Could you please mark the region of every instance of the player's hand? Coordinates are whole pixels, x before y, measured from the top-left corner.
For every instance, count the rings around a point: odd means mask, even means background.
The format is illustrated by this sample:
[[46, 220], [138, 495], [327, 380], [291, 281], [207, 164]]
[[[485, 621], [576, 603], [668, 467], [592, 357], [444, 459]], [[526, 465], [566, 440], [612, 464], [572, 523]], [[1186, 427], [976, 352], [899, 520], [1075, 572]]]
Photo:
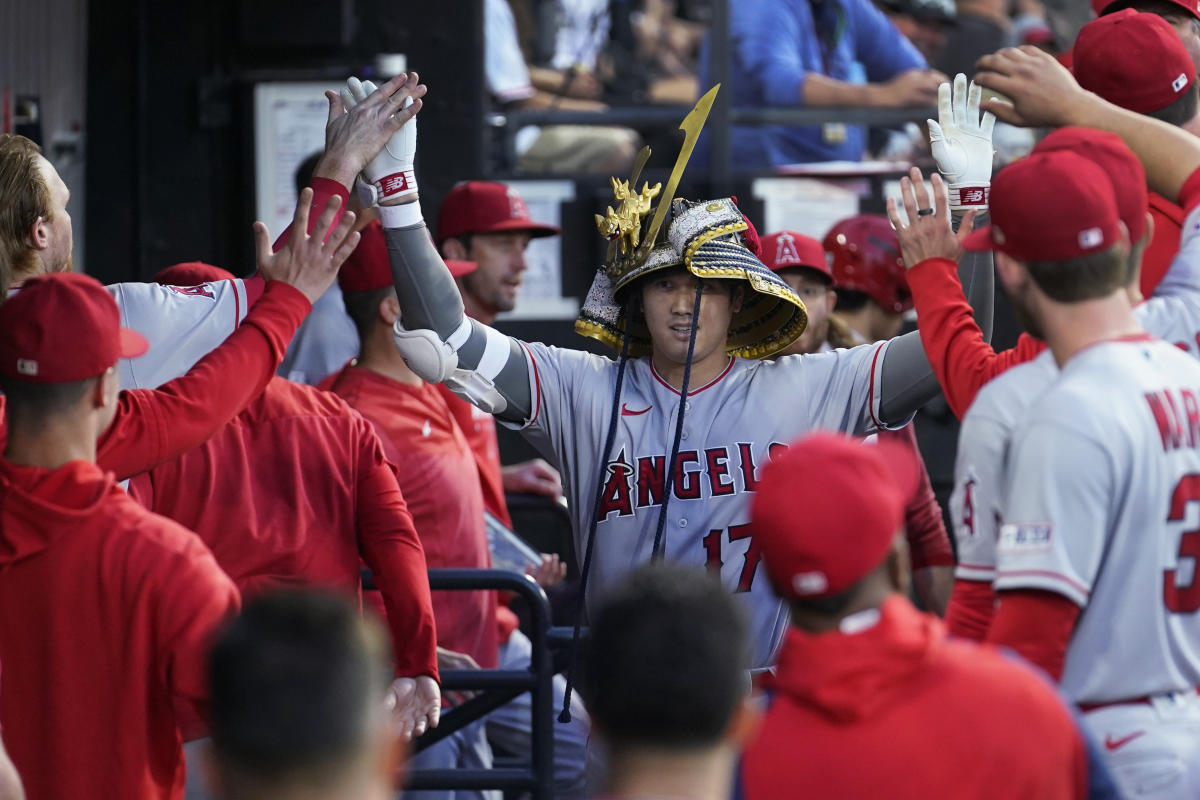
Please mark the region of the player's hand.
[[1086, 105], [1103, 102], [1098, 97], [1079, 86], [1070, 72], [1048, 53], [1032, 46], [1006, 48], [982, 58], [977, 62], [976, 83], [1008, 98], [1009, 102], [997, 99], [985, 100], [980, 106], [1003, 122], [1024, 127], [1058, 127], [1077, 123]]
[[546, 496], [558, 501], [562, 496], [562, 486], [560, 473], [541, 458], [502, 468], [502, 483], [505, 492], [517, 494], [525, 493]]
[[[910, 268], [929, 258], [946, 258], [957, 261], [963, 253], [962, 241], [972, 230], [976, 214], [973, 210], [966, 212], [957, 234], [952, 229], [946, 186], [940, 175], [934, 173], [931, 177], [933, 200], [919, 170], [915, 167], [910, 170], [910, 176], [901, 179], [901, 194], [908, 224], [901, 219], [895, 198], [888, 198], [887, 206], [888, 216], [897, 233], [906, 267]], [[932, 209], [934, 213], [918, 214], [920, 209]]]
[[[350, 189], [358, 174], [376, 159], [399, 131], [420, 111], [427, 87], [420, 84], [416, 73], [405, 73], [388, 81], [360, 102], [355, 102], [348, 106], [344, 95], [331, 91], [324, 93], [329, 103], [325, 151], [313, 175], [332, 178]], [[415, 149], [415, 128], [412, 142]]]
[[[468, 654], [454, 651], [438, 646], [437, 651], [438, 668], [440, 672], [448, 670], [456, 670], [481, 669], [480, 665]], [[445, 694], [446, 701], [452, 706], [460, 705], [475, 695], [475, 692], [462, 692], [450, 691]]]
[[878, 97], [880, 106], [900, 108], [909, 107], [932, 106], [936, 102], [939, 85], [947, 81], [948, 77], [939, 71], [927, 69], [911, 69], [896, 76], [886, 83], [879, 85]]
[[[417, 136], [417, 122], [415, 118], [402, 126], [391, 138], [383, 149], [365, 167], [356, 184], [356, 192], [365, 208], [380, 204], [392, 204], [416, 195], [417, 188], [414, 170]], [[380, 90], [372, 81], [360, 81], [352, 76], [340, 94], [345, 107], [350, 110]], [[404, 108], [410, 107], [414, 101], [410, 97], [404, 101]]]
[[387, 703], [392, 714], [393, 722], [402, 740], [407, 742], [424, 734], [428, 729], [437, 727], [440, 719], [441, 694], [439, 685], [430, 676], [420, 676], [416, 678], [400, 678], [395, 680], [390, 689]]
[[356, 217], [353, 212], [346, 212], [336, 227], [322, 241], [321, 232], [329, 230], [341, 203], [340, 196], [331, 196], [310, 234], [308, 222], [313, 193], [310, 188], [304, 188], [298, 200], [287, 244], [276, 253], [271, 252], [271, 238], [265, 224], [260, 221], [254, 223], [258, 270], [265, 279], [284, 281], [303, 293], [313, 304], [331, 286], [341, 265], [357, 245], [361, 234], [353, 230]]
[[960, 73], [955, 77], [952, 89], [950, 82], [941, 84], [938, 91], [938, 121], [928, 120], [931, 150], [939, 170], [948, 183], [949, 203], [952, 212], [962, 212], [968, 209], [983, 209], [987, 207], [993, 158], [992, 135], [995, 116], [987, 111], [980, 115], [981, 88], [973, 82], [968, 86], [966, 76]]
[[531, 567], [526, 570], [526, 574], [531, 575], [542, 588], [549, 589], [565, 580], [567, 569], [566, 563], [562, 562], [558, 554], [551, 554], [541, 553], [541, 565], [535, 567]]

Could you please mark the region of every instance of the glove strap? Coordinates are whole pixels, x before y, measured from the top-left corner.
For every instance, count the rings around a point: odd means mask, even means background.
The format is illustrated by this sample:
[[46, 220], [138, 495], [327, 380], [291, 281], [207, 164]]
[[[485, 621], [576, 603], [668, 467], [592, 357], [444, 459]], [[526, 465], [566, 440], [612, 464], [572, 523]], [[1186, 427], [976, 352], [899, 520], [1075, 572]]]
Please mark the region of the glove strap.
[[948, 197], [950, 209], [955, 211], [975, 209], [980, 210], [987, 210], [990, 197], [990, 181], [980, 183], [948, 184]]
[[379, 196], [379, 201], [404, 197], [418, 192], [414, 169], [410, 167], [404, 170], [384, 176], [373, 182]]

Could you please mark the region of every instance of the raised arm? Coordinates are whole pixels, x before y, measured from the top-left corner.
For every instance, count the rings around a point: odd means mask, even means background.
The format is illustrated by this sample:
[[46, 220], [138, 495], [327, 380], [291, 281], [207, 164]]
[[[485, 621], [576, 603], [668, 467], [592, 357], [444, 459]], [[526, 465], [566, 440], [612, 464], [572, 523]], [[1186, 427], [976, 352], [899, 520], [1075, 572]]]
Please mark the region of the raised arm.
[[[894, 199], [888, 199], [888, 215], [897, 231], [906, 265], [912, 266], [928, 259], [942, 260], [944, 269], [957, 261], [961, 284], [977, 325], [985, 341], [990, 340], [993, 309], [994, 278], [991, 253], [965, 253], [960, 242], [972, 230], [975, 217], [973, 210], [965, 215], [957, 232], [952, 228], [948, 197], [944, 181], [935, 173], [931, 179], [934, 201], [930, 197], [919, 170], [913, 168], [910, 178], [901, 179], [903, 203], [909, 220], [908, 225], [901, 219]], [[892, 340], [884, 356], [881, 390], [882, 394], [880, 409], [885, 423], [904, 420], [939, 393], [939, 383], [928, 360], [919, 329]], [[931, 208], [935, 213], [920, 215], [917, 210]]]
[[[154, 390], [138, 390], [121, 393], [115, 418], [98, 442], [97, 463], [122, 479], [147, 470], [202, 443], [259, 395], [279, 364], [290, 339], [315, 300], [331, 285], [341, 264], [357, 244], [359, 236], [351, 231], [355, 215], [347, 213], [326, 242], [311, 236], [296, 237], [278, 254], [270, 254], [268, 232], [261, 222], [255, 225], [260, 273], [268, 280], [265, 292], [240, 328], [187, 374]], [[294, 222], [295, 230], [307, 230], [311, 191], [306, 189], [299, 201]], [[340, 200], [332, 199], [317, 224], [323, 230], [340, 208]]]
[[1025, 127], [1058, 127], [1073, 125], [1109, 131], [1121, 137], [1143, 164], [1149, 189], [1178, 204], [1185, 181], [1200, 167], [1200, 139], [1175, 126], [1116, 106], [1079, 86], [1069, 71], [1052, 56], [1036, 48], [1026, 46], [1019, 48], [1006, 48], [979, 60], [975, 82], [1008, 98], [1010, 102], [994, 99], [983, 102], [982, 107], [1004, 122]]

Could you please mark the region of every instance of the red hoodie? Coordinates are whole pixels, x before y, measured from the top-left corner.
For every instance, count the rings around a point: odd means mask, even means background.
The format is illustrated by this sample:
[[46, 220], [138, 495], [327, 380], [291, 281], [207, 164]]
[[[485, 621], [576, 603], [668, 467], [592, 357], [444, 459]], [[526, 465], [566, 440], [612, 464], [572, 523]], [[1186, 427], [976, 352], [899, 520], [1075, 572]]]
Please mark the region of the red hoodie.
[[175, 523], [145, 511], [93, 463], [76, 461], [52, 471], [0, 462], [0, 660], [4, 665], [0, 715], [7, 743], [30, 800], [91, 797], [136, 798], [183, 798], [184, 763], [172, 702], [201, 703], [209, 696], [204, 670], [208, 641], [215, 628], [239, 607], [238, 592], [197, 537]]
[[876, 623], [856, 633], [831, 632], [815, 635], [789, 629], [780, 657], [773, 701], [761, 730], [742, 758], [742, 783], [746, 800], [780, 797], [780, 787], [787, 787], [789, 796], [923, 800], [927, 798], [1021, 798], [1025, 800], [1073, 800], [1087, 795], [1086, 748], [1064, 704], [1047, 684], [1031, 670], [986, 648], [946, 639], [941, 623], [897, 595], [882, 604]]

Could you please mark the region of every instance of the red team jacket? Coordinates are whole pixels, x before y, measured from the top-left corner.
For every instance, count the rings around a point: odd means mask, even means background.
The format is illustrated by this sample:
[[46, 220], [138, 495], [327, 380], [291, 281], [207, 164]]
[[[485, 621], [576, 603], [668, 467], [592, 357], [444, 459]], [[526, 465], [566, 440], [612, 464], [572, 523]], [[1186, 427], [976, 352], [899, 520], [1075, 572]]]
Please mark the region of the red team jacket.
[[[475, 459], [438, 389], [427, 384], [410, 386], [369, 370], [349, 365], [319, 385], [339, 395], [377, 427], [389, 457], [399, 465], [398, 478], [431, 568], [489, 568], [491, 564], [483, 518], [483, 498]], [[471, 655], [484, 669], [497, 666], [496, 592], [432, 592], [439, 646]]]
[[[746, 800], [778, 798], [784, 786], [791, 797], [880, 798], [895, 800], [1021, 798], [1025, 800], [1073, 800], [1087, 796], [1088, 762], [1085, 746], [1065, 705], [1046, 682], [1028, 667], [989, 649], [947, 639], [939, 620], [917, 611], [906, 599], [896, 595], [884, 603], [878, 623], [854, 635], [836, 631], [814, 635], [790, 628], [781, 651], [772, 701], [760, 732], [748, 747], [742, 759], [741, 786]], [[947, 765], [971, 765], [963, 770]]]
[[0, 715], [8, 747], [31, 800], [92, 797], [137, 798], [183, 798], [184, 763], [172, 702], [198, 703], [207, 699], [206, 652], [214, 629], [239, 607], [238, 592], [196, 535], [140, 507], [95, 464], [75, 461], [53, 471], [0, 462], [0, 660], [4, 665]]
[[341, 399], [313, 388], [274, 377], [261, 396], [205, 444], [130, 481], [130, 493], [143, 505], [196, 531], [243, 593], [249, 595], [277, 585], [308, 584], [336, 588], [357, 598], [361, 596], [360, 552], [383, 594], [393, 640], [397, 676], [437, 675], [435, 630], [423, 551], [396, 477], [373, 427]]

